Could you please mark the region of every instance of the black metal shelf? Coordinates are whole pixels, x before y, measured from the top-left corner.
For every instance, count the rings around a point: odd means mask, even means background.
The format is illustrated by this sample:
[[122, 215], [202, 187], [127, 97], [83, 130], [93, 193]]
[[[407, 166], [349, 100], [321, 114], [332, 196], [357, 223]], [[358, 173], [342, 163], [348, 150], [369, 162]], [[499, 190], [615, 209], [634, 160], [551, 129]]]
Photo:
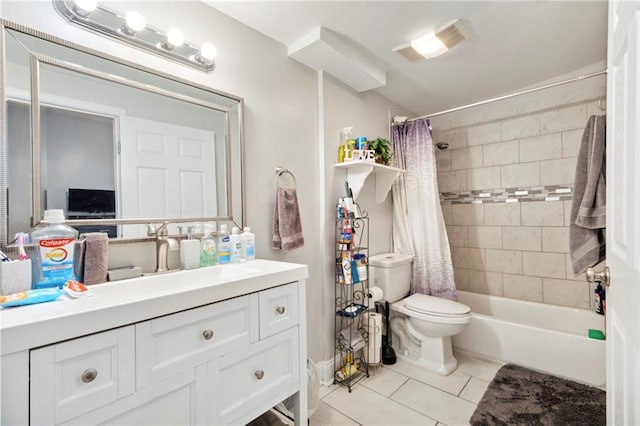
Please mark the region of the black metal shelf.
[[342, 385], [348, 388], [350, 393], [353, 385], [369, 375], [369, 364], [366, 359], [369, 333], [369, 322], [366, 314], [369, 309], [368, 252], [369, 236], [369, 225], [367, 216], [359, 218], [338, 218], [336, 222], [335, 235], [335, 343], [334, 370], [334, 383]]

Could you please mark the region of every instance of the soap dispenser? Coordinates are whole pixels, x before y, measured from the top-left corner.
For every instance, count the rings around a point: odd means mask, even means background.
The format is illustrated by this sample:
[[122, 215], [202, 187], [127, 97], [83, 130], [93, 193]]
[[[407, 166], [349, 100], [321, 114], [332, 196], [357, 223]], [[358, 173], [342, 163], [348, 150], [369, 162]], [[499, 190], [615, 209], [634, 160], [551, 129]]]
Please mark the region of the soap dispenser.
[[194, 227], [188, 227], [187, 238], [180, 241], [180, 256], [181, 268], [184, 270], [197, 269], [200, 265], [199, 253], [200, 249], [200, 241], [194, 238]]
[[201, 267], [212, 266], [216, 264], [217, 251], [216, 242], [213, 236], [214, 229], [212, 224], [205, 224], [203, 236], [200, 240], [200, 251], [199, 264]]

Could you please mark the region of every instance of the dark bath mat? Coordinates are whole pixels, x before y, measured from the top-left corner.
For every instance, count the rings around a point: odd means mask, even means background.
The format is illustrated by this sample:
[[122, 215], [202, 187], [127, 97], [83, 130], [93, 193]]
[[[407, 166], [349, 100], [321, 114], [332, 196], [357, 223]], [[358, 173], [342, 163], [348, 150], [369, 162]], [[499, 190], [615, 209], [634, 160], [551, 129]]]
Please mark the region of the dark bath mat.
[[513, 425], [561, 425], [565, 426], [580, 425], [598, 426], [606, 424], [606, 392], [600, 389], [514, 365], [508, 364], [500, 369], [488, 387], [470, 420], [472, 426]]

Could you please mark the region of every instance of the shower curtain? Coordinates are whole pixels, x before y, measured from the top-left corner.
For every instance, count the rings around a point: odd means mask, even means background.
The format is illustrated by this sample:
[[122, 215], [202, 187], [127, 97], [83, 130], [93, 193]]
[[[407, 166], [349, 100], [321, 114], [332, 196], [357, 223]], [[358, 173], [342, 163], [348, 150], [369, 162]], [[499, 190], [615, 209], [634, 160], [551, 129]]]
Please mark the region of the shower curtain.
[[450, 249], [440, 203], [437, 181], [434, 149], [429, 119], [418, 119], [413, 121], [392, 125], [393, 166], [406, 170], [406, 173], [400, 175], [392, 187], [393, 205], [393, 236], [394, 252], [414, 255], [411, 284], [411, 293], [420, 293], [453, 300], [457, 300]]

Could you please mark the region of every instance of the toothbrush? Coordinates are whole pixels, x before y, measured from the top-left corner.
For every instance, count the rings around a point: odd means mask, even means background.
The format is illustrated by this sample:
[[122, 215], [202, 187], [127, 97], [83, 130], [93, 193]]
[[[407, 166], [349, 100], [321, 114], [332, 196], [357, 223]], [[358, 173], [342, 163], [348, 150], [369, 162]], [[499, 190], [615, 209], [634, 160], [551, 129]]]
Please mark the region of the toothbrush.
[[17, 241], [20, 261], [21, 260], [27, 260], [29, 259], [25, 251], [24, 245], [27, 237], [27, 233], [19, 233], [15, 236]]

